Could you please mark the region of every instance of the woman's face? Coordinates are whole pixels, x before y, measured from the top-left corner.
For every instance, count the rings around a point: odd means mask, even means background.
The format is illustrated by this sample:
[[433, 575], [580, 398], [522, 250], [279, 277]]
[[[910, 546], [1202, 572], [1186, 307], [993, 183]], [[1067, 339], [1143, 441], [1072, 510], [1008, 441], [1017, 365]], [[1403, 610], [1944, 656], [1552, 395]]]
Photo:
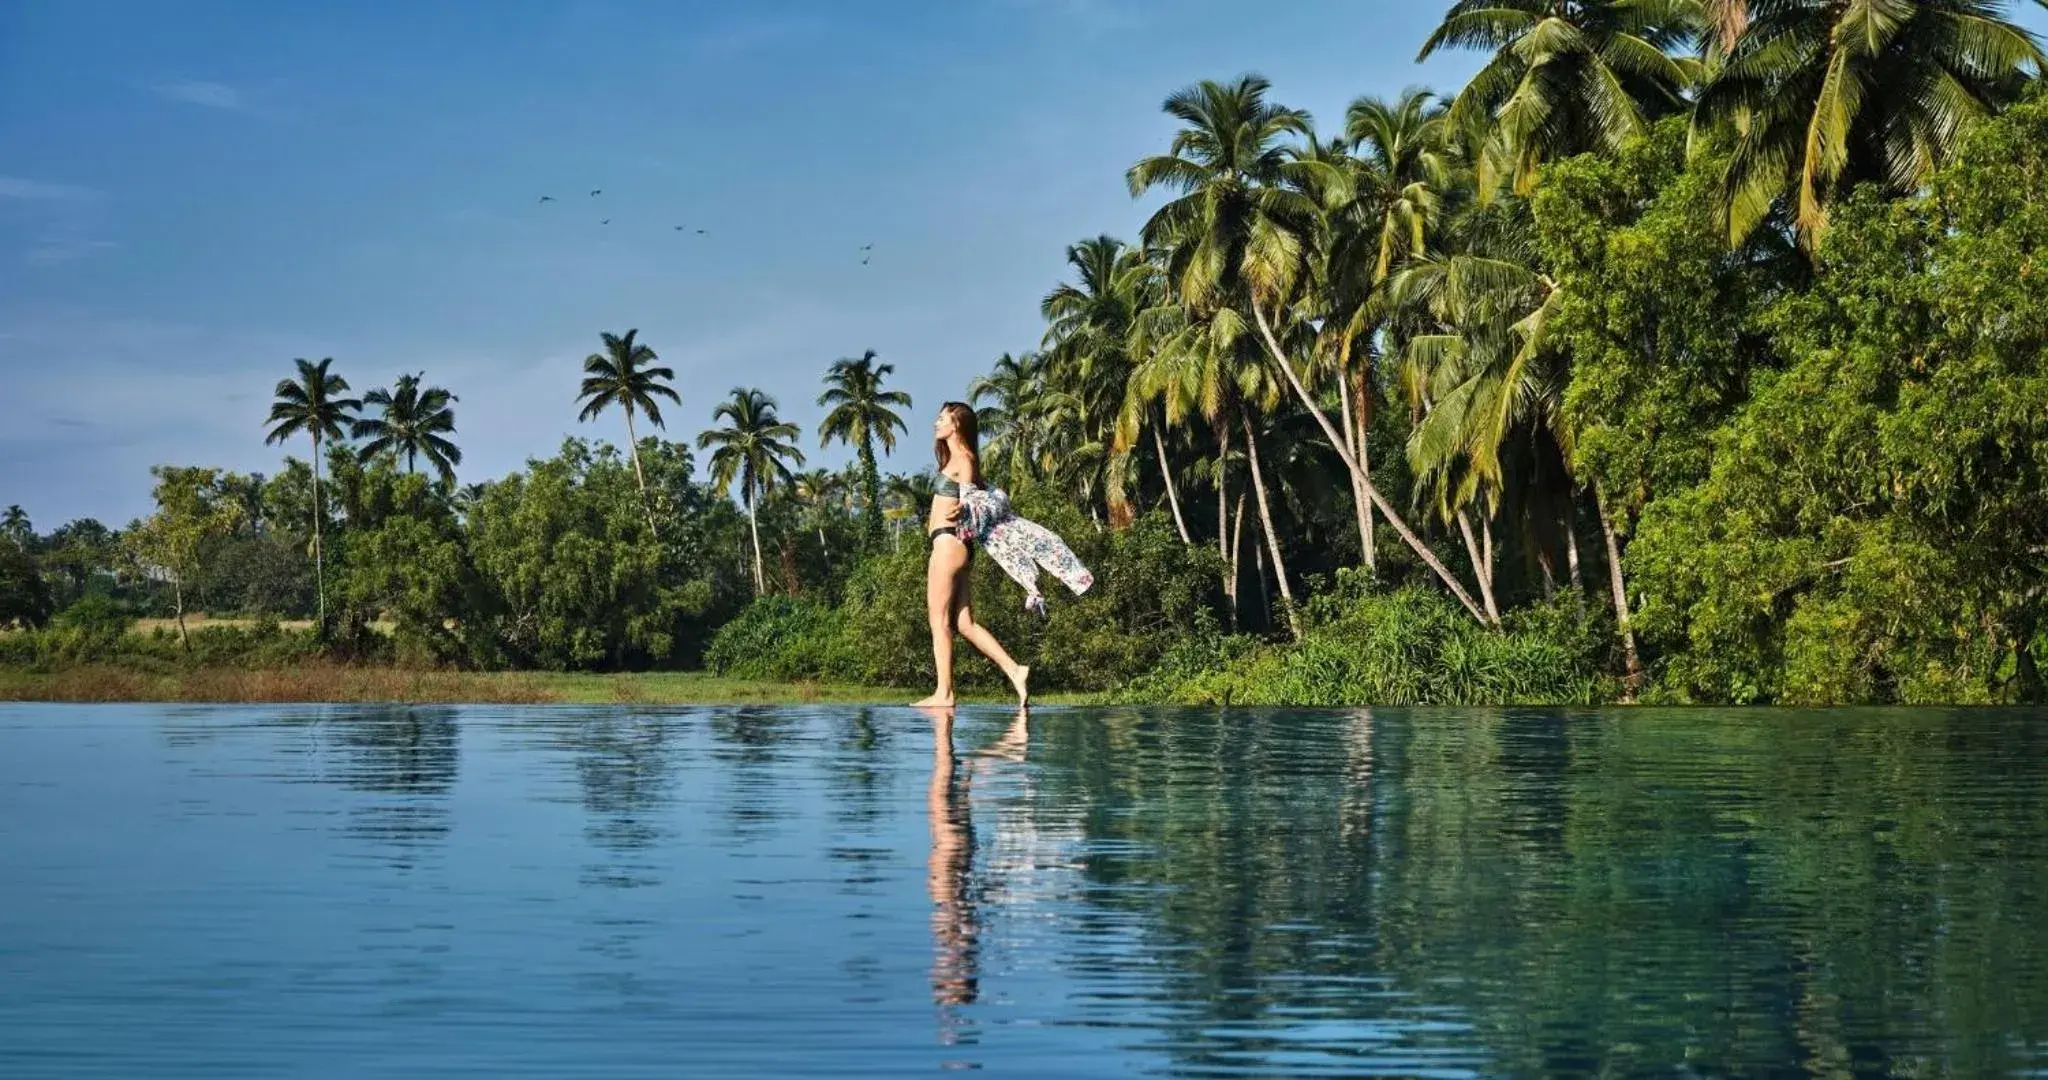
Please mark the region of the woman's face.
[[946, 439], [951, 437], [956, 429], [956, 424], [949, 410], [941, 410], [936, 419], [934, 425], [935, 438]]

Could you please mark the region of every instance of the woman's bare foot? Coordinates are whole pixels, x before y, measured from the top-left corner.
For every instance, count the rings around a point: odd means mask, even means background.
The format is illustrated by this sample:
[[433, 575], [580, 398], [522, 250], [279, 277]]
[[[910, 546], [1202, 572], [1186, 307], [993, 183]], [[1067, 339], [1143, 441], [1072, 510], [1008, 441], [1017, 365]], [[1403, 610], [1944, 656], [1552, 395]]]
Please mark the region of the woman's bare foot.
[[1020, 706], [1027, 706], [1029, 702], [1028, 684], [1030, 671], [1030, 666], [1018, 664], [1010, 676], [1010, 680], [1017, 693]]
[[954, 697], [935, 694], [913, 703], [911, 707], [920, 708], [952, 708], [955, 704]]

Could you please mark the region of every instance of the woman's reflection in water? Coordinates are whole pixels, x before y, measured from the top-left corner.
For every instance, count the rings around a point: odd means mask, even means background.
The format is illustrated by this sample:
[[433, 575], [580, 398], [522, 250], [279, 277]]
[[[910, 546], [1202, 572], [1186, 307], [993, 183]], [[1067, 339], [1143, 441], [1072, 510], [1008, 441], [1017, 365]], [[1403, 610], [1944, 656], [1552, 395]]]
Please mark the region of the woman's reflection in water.
[[[935, 954], [931, 975], [934, 1000], [939, 1009], [940, 1041], [947, 1045], [973, 1041], [959, 1010], [979, 1000], [980, 917], [978, 908], [981, 889], [974, 873], [975, 836], [971, 817], [971, 765], [963, 765], [954, 749], [952, 735], [953, 710], [934, 710], [934, 766], [928, 790], [928, 808], [932, 838], [927, 887], [933, 903], [932, 924]], [[988, 753], [991, 757], [1020, 761], [1024, 758], [1028, 714], [1021, 709], [1005, 735]]]

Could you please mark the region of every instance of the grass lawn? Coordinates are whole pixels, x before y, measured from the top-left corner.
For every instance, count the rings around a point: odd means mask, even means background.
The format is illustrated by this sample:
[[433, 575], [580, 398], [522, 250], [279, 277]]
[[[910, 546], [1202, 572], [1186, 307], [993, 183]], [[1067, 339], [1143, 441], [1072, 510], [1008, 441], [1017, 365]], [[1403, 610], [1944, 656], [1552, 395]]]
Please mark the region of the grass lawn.
[[[0, 668], [0, 701], [145, 702], [397, 702], [551, 704], [778, 704], [815, 703], [905, 704], [927, 691], [808, 683], [777, 683], [734, 680], [693, 672], [597, 675], [532, 672], [479, 673], [310, 665], [287, 670], [205, 669], [159, 675], [109, 667], [83, 667], [45, 673]], [[1038, 699], [1047, 704], [1082, 702], [1084, 695], [1053, 695]], [[1005, 696], [967, 695], [964, 702], [1002, 703]]]

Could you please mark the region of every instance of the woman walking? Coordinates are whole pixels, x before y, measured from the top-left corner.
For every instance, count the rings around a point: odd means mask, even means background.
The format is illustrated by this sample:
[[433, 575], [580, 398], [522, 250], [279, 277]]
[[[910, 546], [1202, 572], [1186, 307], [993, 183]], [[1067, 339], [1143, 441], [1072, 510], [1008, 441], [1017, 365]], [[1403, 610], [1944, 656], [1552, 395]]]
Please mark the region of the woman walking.
[[940, 479], [927, 524], [929, 546], [927, 602], [937, 680], [936, 692], [916, 704], [926, 707], [950, 707], [956, 702], [953, 675], [954, 634], [956, 630], [1000, 668], [1015, 689], [1020, 705], [1028, 704], [1029, 667], [1015, 662], [996, 638], [973, 618], [971, 596], [972, 533], [962, 518], [962, 492], [980, 485], [977, 424], [973, 409], [962, 402], [949, 402], [942, 406], [934, 425], [935, 451]]

